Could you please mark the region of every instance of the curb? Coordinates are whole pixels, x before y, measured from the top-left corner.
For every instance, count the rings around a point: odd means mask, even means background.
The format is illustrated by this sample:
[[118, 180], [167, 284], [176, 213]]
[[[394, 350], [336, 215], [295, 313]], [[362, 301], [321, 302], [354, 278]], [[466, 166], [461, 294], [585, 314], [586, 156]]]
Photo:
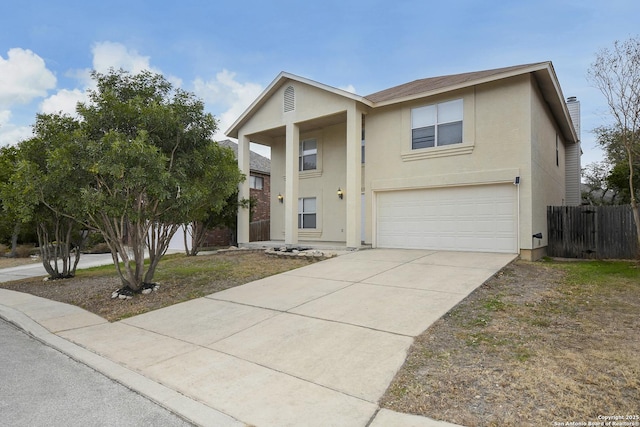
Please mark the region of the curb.
[[44, 344], [59, 351], [74, 360], [85, 365], [146, 398], [189, 422], [199, 426], [222, 426], [237, 427], [246, 425], [228, 415], [183, 395], [174, 390], [86, 349], [62, 338], [52, 333], [20, 311], [0, 304], [0, 317]]

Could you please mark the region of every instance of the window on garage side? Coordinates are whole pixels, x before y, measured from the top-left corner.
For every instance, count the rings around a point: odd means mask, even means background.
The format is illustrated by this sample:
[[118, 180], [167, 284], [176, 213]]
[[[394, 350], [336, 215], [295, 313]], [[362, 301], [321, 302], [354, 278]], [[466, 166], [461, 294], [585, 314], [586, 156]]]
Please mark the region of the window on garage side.
[[262, 190], [263, 188], [264, 182], [263, 177], [261, 177], [250, 175], [249, 180], [250, 188], [253, 189]]
[[442, 146], [462, 143], [463, 119], [463, 99], [457, 99], [451, 101], [414, 108], [411, 111], [412, 139], [412, 149], [418, 149]]
[[298, 198], [298, 229], [316, 229], [316, 198]]
[[299, 171], [313, 170], [317, 169], [317, 139], [308, 139], [300, 142], [299, 153]]

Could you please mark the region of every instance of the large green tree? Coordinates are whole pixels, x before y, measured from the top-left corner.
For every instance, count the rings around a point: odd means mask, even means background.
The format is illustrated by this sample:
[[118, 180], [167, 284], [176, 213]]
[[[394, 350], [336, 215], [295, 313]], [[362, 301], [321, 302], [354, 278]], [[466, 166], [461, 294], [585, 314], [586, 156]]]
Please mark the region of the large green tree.
[[35, 136], [20, 143], [17, 150], [14, 168], [8, 182], [2, 187], [2, 196], [9, 212], [21, 222], [33, 221], [36, 225], [39, 246], [44, 268], [52, 279], [72, 277], [77, 266], [83, 241], [82, 225], [83, 215], [80, 187], [88, 178], [79, 167], [75, 154], [78, 150], [79, 123], [71, 117], [57, 114], [50, 115], [38, 115], [33, 130]]
[[620, 147], [626, 158], [627, 176], [630, 203], [633, 210], [638, 242], [638, 248], [640, 248], [640, 215], [638, 207], [634, 178], [635, 174], [635, 168], [640, 150], [640, 38], [631, 38], [625, 41], [616, 41], [611, 49], [606, 48], [599, 51], [588, 72], [588, 78], [601, 92], [605, 98], [614, 123], [611, 127], [619, 139]]
[[10, 146], [0, 147], [0, 242], [5, 241], [11, 243], [11, 251], [9, 255], [11, 257], [16, 255], [17, 242], [21, 227], [21, 222], [17, 216], [11, 211], [7, 198], [3, 193], [9, 190], [9, 185], [12, 175], [15, 171], [17, 155], [17, 151], [16, 147]]
[[[229, 195], [234, 193], [242, 177], [231, 151], [220, 146], [211, 139], [217, 126], [214, 117], [204, 111], [204, 104], [191, 93], [175, 88], [161, 75], [148, 72], [133, 75], [121, 70], [112, 70], [107, 74], [92, 73], [97, 88], [89, 93], [89, 102], [77, 106], [83, 140], [76, 157], [81, 159], [83, 169], [89, 173], [90, 178], [81, 190], [84, 210], [88, 218], [87, 223], [101, 232], [110, 248], [124, 287], [137, 292], [146, 283], [151, 283], [158, 263], [167, 250], [171, 238], [181, 225], [196, 219], [203, 206], [219, 207], [223, 205]], [[145, 254], [149, 259], [149, 265], [144, 265]]]
[[596, 141], [602, 148], [605, 154], [604, 160], [587, 165], [583, 170], [583, 177], [586, 188], [582, 196], [592, 204], [600, 205], [615, 204], [629, 204], [631, 200], [629, 180], [631, 169], [633, 173], [633, 186], [637, 200], [640, 180], [640, 158], [635, 147], [632, 151], [633, 165], [629, 168], [627, 152], [622, 142], [622, 136], [616, 127], [606, 126], [601, 126], [593, 130], [596, 137]]

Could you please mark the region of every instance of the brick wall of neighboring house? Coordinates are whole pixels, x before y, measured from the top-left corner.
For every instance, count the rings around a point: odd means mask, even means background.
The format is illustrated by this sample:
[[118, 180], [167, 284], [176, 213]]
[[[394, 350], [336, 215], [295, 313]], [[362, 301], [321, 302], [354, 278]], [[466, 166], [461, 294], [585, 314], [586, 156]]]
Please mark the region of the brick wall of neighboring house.
[[231, 243], [233, 238], [233, 234], [231, 230], [227, 228], [214, 228], [216, 229], [207, 230], [206, 235], [205, 241], [203, 247], [210, 247], [229, 246]]
[[[253, 170], [250, 175], [263, 178], [263, 190], [254, 189], [250, 189], [250, 197], [257, 199], [253, 210], [252, 221], [257, 221], [270, 219], [270, 175], [261, 173]], [[218, 228], [207, 231], [207, 236], [204, 245], [205, 247], [228, 246], [233, 243], [233, 232], [227, 228]]]
[[250, 196], [256, 200], [251, 221], [257, 221], [270, 219], [270, 175], [257, 172], [251, 172], [251, 175], [263, 178], [263, 190], [254, 189], [250, 189]]

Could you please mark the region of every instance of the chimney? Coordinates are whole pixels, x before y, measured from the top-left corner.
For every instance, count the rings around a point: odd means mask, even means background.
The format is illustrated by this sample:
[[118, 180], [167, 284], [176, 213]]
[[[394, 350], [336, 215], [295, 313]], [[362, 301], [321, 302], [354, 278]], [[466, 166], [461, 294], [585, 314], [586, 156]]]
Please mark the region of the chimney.
[[580, 124], [580, 103], [575, 96], [571, 96], [567, 98], [567, 102], [566, 104], [577, 135], [579, 141], [581, 140], [581, 136], [580, 131], [581, 131]]
[[581, 155], [582, 153], [580, 139], [581, 141], [580, 128], [580, 103], [575, 96], [567, 97], [566, 103], [578, 140], [576, 144], [568, 144], [565, 148], [565, 203], [570, 206], [577, 206], [581, 204], [581, 193], [580, 189], [581, 175]]

